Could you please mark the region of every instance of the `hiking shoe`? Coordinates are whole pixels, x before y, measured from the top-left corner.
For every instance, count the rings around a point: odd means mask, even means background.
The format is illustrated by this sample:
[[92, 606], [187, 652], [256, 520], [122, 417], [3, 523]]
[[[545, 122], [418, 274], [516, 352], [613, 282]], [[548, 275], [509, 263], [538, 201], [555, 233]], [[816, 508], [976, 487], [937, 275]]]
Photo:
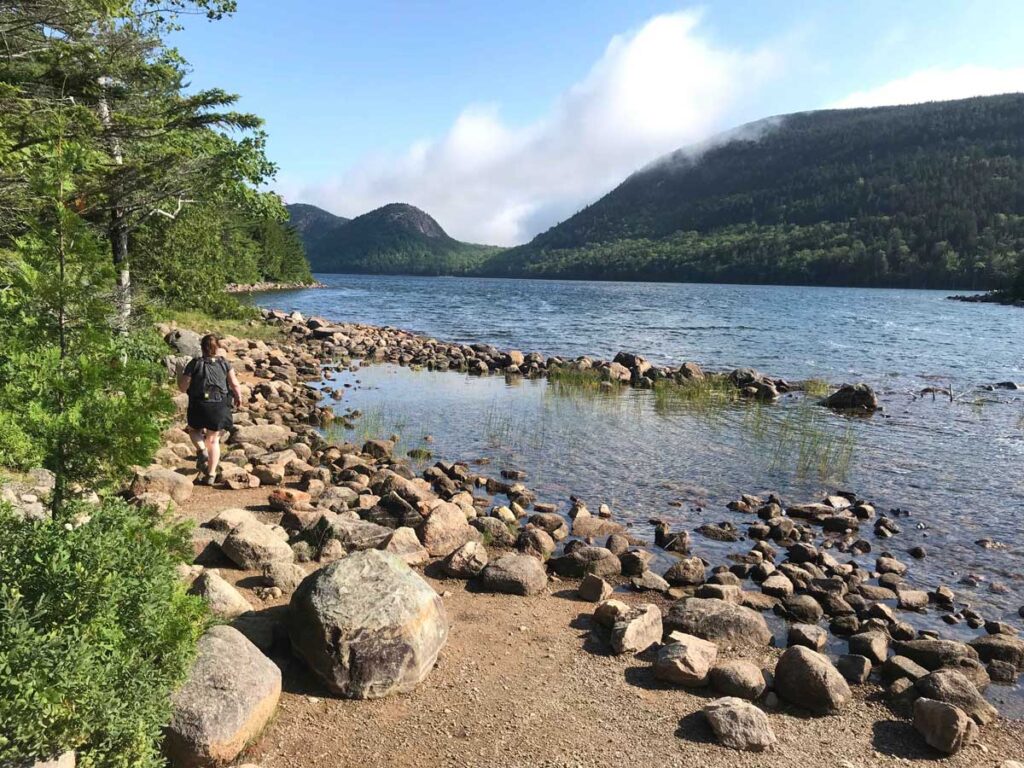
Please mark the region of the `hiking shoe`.
[[208, 457], [206, 453], [201, 453], [197, 455], [196, 463], [196, 467], [197, 471], [201, 473], [205, 473], [207, 469], [208, 465]]
[[215, 477], [209, 474], [206, 474], [202, 482], [203, 485], [210, 487], [214, 487], [216, 482]]

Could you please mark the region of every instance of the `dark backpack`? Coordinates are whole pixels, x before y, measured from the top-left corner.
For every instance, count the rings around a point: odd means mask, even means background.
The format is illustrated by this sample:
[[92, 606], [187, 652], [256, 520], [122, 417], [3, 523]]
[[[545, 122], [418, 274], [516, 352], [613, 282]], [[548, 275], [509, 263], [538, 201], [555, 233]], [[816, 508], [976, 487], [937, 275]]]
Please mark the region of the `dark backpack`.
[[193, 360], [193, 371], [188, 391], [190, 398], [211, 402], [220, 402], [229, 401], [229, 394], [228, 375], [229, 367], [226, 361], [220, 357], [209, 359], [200, 357]]

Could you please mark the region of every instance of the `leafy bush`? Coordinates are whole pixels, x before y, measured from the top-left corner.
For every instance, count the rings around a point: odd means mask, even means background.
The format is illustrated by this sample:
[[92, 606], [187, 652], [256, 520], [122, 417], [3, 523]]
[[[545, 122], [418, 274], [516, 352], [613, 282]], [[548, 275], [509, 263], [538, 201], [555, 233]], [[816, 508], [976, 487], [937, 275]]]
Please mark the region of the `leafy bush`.
[[165, 526], [153, 510], [139, 510], [119, 500], [107, 500], [100, 506], [71, 506], [70, 513], [90, 515], [92, 519], [77, 528], [57, 520], [22, 521], [7, 509], [0, 509], [0, 764], [75, 749], [84, 768], [128, 768], [164, 765], [159, 750], [162, 727], [169, 721], [171, 692], [184, 678], [205, 622], [205, 608], [199, 599], [187, 595], [173, 568], [189, 554], [188, 537], [183, 525]]
[[26, 470], [39, 465], [43, 459], [43, 454], [39, 446], [19, 425], [13, 414], [0, 411], [0, 467], [18, 470]]

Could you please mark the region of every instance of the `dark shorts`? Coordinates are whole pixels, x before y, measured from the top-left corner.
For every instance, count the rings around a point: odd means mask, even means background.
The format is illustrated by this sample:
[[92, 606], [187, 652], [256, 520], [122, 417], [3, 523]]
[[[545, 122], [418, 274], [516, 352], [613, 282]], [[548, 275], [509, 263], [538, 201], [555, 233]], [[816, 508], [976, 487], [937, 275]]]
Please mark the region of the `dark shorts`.
[[204, 401], [194, 401], [190, 399], [187, 411], [187, 425], [193, 429], [222, 430], [230, 430], [233, 425], [231, 402], [227, 401], [216, 402]]

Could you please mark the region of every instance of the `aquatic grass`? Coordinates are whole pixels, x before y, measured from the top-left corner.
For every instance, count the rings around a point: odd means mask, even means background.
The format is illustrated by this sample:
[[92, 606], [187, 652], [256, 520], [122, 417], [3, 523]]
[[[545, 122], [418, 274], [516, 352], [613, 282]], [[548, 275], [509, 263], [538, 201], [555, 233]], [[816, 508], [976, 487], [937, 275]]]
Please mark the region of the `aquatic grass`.
[[814, 397], [819, 399], [828, 397], [832, 392], [832, 388], [828, 381], [822, 379], [812, 378], [799, 383], [798, 388], [803, 390], [809, 397]]
[[683, 412], [711, 421], [720, 421], [728, 409], [735, 406], [742, 401], [739, 391], [724, 375], [711, 375], [701, 379], [661, 380], [655, 382], [652, 391], [654, 412], [663, 416]]
[[814, 474], [821, 481], [842, 481], [846, 478], [855, 448], [855, 433], [849, 420], [836, 415], [805, 398], [794, 405], [783, 407], [753, 403], [745, 420], [745, 426], [760, 448], [764, 449], [770, 459], [770, 466], [775, 469], [790, 467], [801, 478]]

